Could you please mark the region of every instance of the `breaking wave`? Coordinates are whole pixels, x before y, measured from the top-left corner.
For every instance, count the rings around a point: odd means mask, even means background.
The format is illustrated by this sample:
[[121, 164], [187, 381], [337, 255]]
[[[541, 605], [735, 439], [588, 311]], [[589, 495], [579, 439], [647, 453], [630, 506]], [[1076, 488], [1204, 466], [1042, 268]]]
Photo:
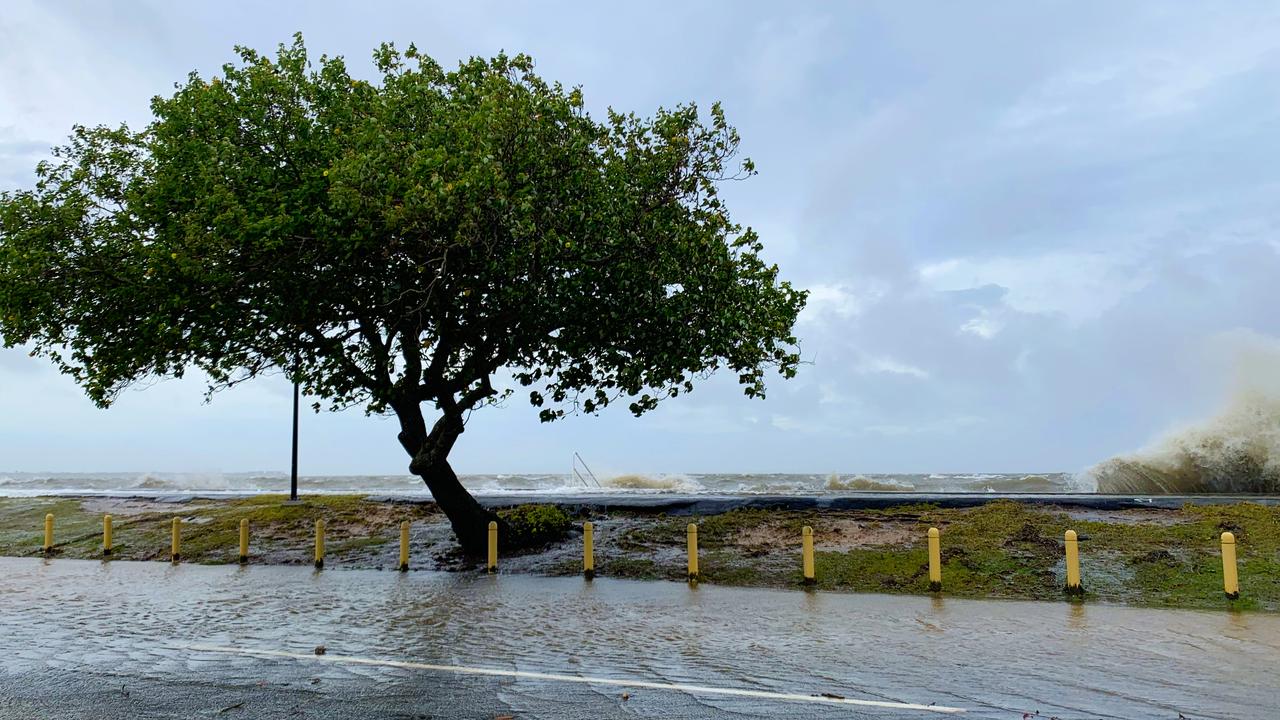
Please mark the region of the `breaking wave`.
[[1236, 385], [1225, 407], [1209, 420], [1174, 432], [1142, 450], [1103, 462], [1087, 471], [1101, 493], [1158, 493], [1181, 494], [1212, 493], [1280, 493], [1280, 370], [1280, 342], [1251, 334], [1231, 338], [1243, 342], [1236, 356]]
[[837, 475], [831, 475], [823, 487], [829, 491], [879, 492], [908, 492], [914, 490], [914, 485], [906, 482], [886, 479], [876, 480], [860, 475], [855, 476], [846, 480], [841, 480]]
[[[986, 479], [981, 483], [984, 492], [993, 493], [1051, 493], [1064, 491], [1062, 478], [1051, 478], [1046, 475], [1031, 475], [991, 477]], [[1068, 483], [1065, 490], [1078, 490], [1072, 484]]]
[[603, 487], [624, 490], [647, 490], [669, 492], [682, 492], [686, 493], [704, 491], [703, 486], [682, 475], [651, 476], [639, 474], [624, 474], [604, 479], [600, 482]]
[[[1080, 492], [1069, 473], [1036, 474], [815, 474], [777, 473], [601, 474], [599, 487], [585, 485], [568, 473], [464, 474], [460, 478], [466, 488], [477, 495], [559, 496], [601, 492], [618, 494], [815, 495], [869, 492], [960, 493], [1027, 492]], [[288, 492], [289, 475], [276, 472], [238, 473], [0, 473], [0, 496], [31, 496], [56, 494], [157, 496], [170, 495], [230, 496]], [[407, 475], [349, 475], [341, 476], [300, 476], [299, 491], [304, 494], [360, 493], [377, 496], [422, 497], [428, 492], [420, 479]]]

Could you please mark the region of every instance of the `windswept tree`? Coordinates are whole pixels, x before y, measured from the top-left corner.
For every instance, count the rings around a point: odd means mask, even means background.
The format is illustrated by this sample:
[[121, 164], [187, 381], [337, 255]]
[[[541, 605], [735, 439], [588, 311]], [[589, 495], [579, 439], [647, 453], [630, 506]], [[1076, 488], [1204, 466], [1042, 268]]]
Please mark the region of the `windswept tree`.
[[49, 358], [103, 408], [133, 382], [197, 369], [208, 375], [210, 394], [269, 372], [284, 372], [331, 410], [355, 406], [397, 416], [410, 472], [423, 478], [466, 552], [480, 552], [491, 515], [460, 484], [447, 459], [473, 410], [519, 392], [550, 422], [573, 413], [595, 413], [620, 400], [639, 416], [719, 368], [735, 374], [747, 396], [761, 397], [767, 370], [793, 377], [799, 360], [792, 329], [805, 297], [761, 259], [758, 235], [732, 221], [717, 188], [755, 173], [750, 160], [734, 161], [740, 138], [716, 105], [705, 119], [692, 104], [657, 110], [650, 118], [611, 111], [599, 121], [585, 111], [581, 91], [545, 82], [524, 55], [468, 60], [450, 72], [416, 49], [384, 45], [374, 53], [377, 81], [357, 80], [339, 57], [310, 62], [300, 36], [271, 58], [245, 48], [211, 80], [192, 72], [171, 94], [151, 101], [153, 120], [144, 128], [79, 127], [37, 170], [35, 189], [0, 194], [0, 329], [6, 343]]

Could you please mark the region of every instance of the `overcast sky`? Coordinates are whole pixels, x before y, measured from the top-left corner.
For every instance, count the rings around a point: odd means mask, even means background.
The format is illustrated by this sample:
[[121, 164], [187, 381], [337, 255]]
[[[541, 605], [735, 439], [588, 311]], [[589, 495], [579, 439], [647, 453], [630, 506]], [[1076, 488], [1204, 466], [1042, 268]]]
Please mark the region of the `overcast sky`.
[[[746, 400], [729, 377], [714, 380], [639, 420], [624, 410], [540, 426], [534, 410], [520, 403], [476, 413], [452, 455], [459, 472], [566, 471], [574, 449], [603, 472], [820, 472], [1073, 471], [1143, 444], [1170, 427], [1206, 415], [1221, 401], [1233, 337], [1280, 336], [1280, 7], [1272, 3], [691, 3], [441, 3], [37, 2], [6, 0], [0, 16], [0, 190], [30, 186], [35, 163], [77, 123], [146, 123], [148, 100], [193, 70], [212, 75], [240, 43], [268, 51], [300, 29], [312, 53], [344, 54], [354, 73], [371, 76], [370, 52], [380, 41], [412, 42], [444, 64], [501, 50], [530, 53], [544, 77], [583, 87], [589, 108], [650, 112], [659, 105], [721, 100], [761, 174], [725, 191], [737, 219], [756, 228], [785, 277], [813, 292], [798, 329], [806, 364], [793, 382], [774, 381], [766, 401]], [[71, 381], [19, 350], [0, 351], [0, 471], [242, 471], [288, 469], [289, 387], [278, 379], [258, 381], [203, 403], [200, 380], [169, 381], [126, 393], [110, 411], [96, 410]], [[302, 471], [308, 474], [404, 473], [393, 420], [352, 413], [303, 416]]]

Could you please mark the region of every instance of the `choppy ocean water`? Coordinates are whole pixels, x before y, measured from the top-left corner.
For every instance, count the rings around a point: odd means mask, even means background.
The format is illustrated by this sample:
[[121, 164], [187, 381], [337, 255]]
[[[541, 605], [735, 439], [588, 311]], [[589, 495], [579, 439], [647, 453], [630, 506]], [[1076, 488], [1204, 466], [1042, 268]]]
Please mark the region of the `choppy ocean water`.
[[[626, 475], [600, 475], [597, 482], [581, 481], [573, 474], [477, 474], [460, 476], [464, 485], [476, 495], [553, 495], [589, 491], [596, 492], [651, 494], [750, 494], [819, 495], [856, 492], [1017, 493], [1093, 492], [1094, 486], [1090, 477], [1071, 473], [907, 474], [763, 474], [733, 473]], [[288, 492], [289, 476], [280, 473], [0, 473], [0, 496], [31, 496], [57, 494], [142, 494], [197, 493], [205, 495], [229, 495]], [[408, 475], [300, 476], [299, 492], [311, 494], [361, 493], [380, 495], [424, 496], [428, 493], [421, 479]]]

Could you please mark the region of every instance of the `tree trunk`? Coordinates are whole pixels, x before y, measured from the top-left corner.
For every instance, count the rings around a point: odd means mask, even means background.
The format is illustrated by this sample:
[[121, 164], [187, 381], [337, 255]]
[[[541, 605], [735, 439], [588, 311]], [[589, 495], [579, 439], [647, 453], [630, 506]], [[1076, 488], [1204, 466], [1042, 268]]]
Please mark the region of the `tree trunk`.
[[475, 557], [482, 557], [486, 554], [488, 538], [488, 522], [498, 520], [496, 514], [482, 507], [462, 485], [446, 459], [454, 443], [464, 428], [461, 417], [444, 415], [428, 433], [419, 404], [394, 407], [401, 424], [399, 441], [411, 458], [409, 471], [424, 480], [437, 504], [449, 519], [456, 538], [465, 554]]
[[464, 553], [473, 557], [482, 557], [486, 554], [488, 538], [488, 522], [498, 519], [495, 514], [481, 506], [462, 485], [447, 461], [441, 460], [429, 468], [414, 473], [424, 480], [436, 502], [449, 519], [455, 535]]

